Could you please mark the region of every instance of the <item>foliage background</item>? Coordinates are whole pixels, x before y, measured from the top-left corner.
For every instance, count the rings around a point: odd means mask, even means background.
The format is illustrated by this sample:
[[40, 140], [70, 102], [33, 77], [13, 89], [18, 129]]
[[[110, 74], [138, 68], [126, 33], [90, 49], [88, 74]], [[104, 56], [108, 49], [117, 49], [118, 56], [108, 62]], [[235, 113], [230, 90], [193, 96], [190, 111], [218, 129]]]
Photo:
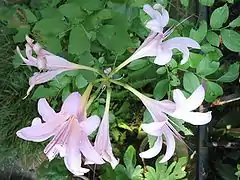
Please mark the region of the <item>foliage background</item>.
[[[145, 3], [154, 3], [153, 1], [143, 0], [80, 0], [72, 0], [62, 1], [58, 0], [20, 1], [1, 1], [0, 13], [1, 27], [0, 41], [1, 45], [0, 53], [1, 81], [0, 97], [1, 101], [0, 120], [1, 146], [0, 150], [4, 155], [1, 159], [2, 164], [1, 171], [9, 177], [19, 173], [25, 176], [41, 179], [67, 179], [72, 178], [65, 168], [61, 160], [57, 159], [50, 163], [46, 162], [42, 151], [46, 143], [29, 143], [18, 139], [15, 135], [16, 130], [28, 125], [37, 114], [36, 109], [36, 100], [45, 96], [56, 109], [71, 91], [83, 92], [88, 83], [96, 80], [96, 74], [86, 71], [76, 71], [63, 73], [49, 83], [38, 86], [29, 98], [23, 101], [22, 99], [28, 87], [27, 79], [35, 70], [29, 67], [21, 66], [22, 62], [19, 56], [14, 53], [17, 44], [24, 50], [25, 34], [29, 34], [50, 51], [59, 55], [73, 62], [95, 67], [103, 70], [109, 67], [113, 68], [125, 60], [140, 44], [148, 34], [148, 30], [144, 26], [149, 17], [143, 12], [142, 7]], [[222, 96], [233, 95], [237, 96], [239, 89], [238, 77], [239, 73], [239, 65], [240, 37], [239, 33], [240, 19], [235, 10], [239, 9], [238, 0], [219, 1], [209, 0], [191, 1], [185, 0], [177, 1], [158, 0], [157, 2], [166, 6], [171, 18], [169, 27], [192, 15], [192, 17], [180, 24], [171, 36], [184, 36], [193, 38], [201, 44], [201, 51], [191, 51], [189, 61], [184, 65], [179, 65], [180, 55], [177, 51], [171, 62], [162, 68], [152, 63], [152, 57], [132, 62], [114, 78], [119, 78], [151, 96], [157, 99], [170, 98], [172, 89], [181, 88], [188, 96], [201, 83], [205, 84], [207, 89], [205, 100], [209, 103], [216, 104], [216, 99]], [[115, 86], [111, 106], [111, 135], [115, 154], [121, 159], [121, 163], [114, 172], [108, 165], [101, 168], [91, 167], [92, 171], [88, 178], [113, 179], [144, 179], [153, 180], [162, 175], [162, 179], [181, 179], [186, 178], [190, 179], [194, 177], [194, 159], [189, 159], [189, 155], [195, 156], [193, 152], [180, 144], [176, 149], [176, 156], [169, 165], [154, 164], [155, 160], [143, 162], [136, 154], [143, 150], [148, 143], [145, 135], [138, 129], [141, 122], [151, 122], [149, 114], [136, 98], [124, 90]], [[230, 107], [213, 108], [216, 118], [211, 125], [211, 141], [229, 141], [238, 142], [239, 134], [239, 124], [235, 118], [239, 113], [239, 109]], [[239, 162], [239, 155], [231, 155], [234, 151], [223, 148], [212, 148], [213, 154], [216, 152], [223, 155], [221, 159], [215, 157], [209, 173], [212, 178], [220, 177], [224, 179], [237, 178], [237, 162]], [[105, 102], [103, 92], [91, 107], [90, 112], [102, 116]], [[187, 135], [195, 134], [195, 128], [187, 125], [178, 120], [172, 120], [176, 128]], [[210, 7], [209, 19], [205, 20], [201, 18], [201, 10], [198, 3]], [[195, 149], [196, 136], [186, 136], [186, 141], [191, 149]], [[227, 172], [222, 170], [228, 168]]]

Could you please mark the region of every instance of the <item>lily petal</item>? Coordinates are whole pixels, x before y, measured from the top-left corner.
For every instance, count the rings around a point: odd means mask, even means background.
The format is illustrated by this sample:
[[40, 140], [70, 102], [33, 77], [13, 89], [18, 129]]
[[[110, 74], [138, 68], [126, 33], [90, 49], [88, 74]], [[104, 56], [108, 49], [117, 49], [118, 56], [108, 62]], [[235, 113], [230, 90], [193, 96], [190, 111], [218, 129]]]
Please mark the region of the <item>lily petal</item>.
[[184, 121], [194, 125], [202, 125], [206, 124], [210, 122], [212, 117], [211, 112], [211, 111], [205, 113], [197, 112], [186, 112], [183, 111], [179, 112], [175, 113], [174, 112], [173, 117], [177, 117], [176, 118], [184, 120]]
[[164, 65], [170, 62], [172, 57], [172, 51], [167, 49], [161, 49], [161, 45], [158, 50], [157, 55], [154, 61], [154, 63], [160, 65]]
[[37, 142], [41, 142], [46, 140], [50, 137], [53, 136], [59, 127], [59, 124], [55, 122], [47, 123], [36, 124], [36, 121], [34, 120], [35, 121], [32, 126], [24, 128], [16, 132], [16, 135], [21, 138], [25, 140]]
[[164, 156], [160, 161], [160, 163], [162, 163], [166, 162], [173, 156], [175, 149], [175, 140], [173, 134], [170, 129], [166, 126], [165, 125], [163, 133], [165, 137], [166, 141], [166, 148], [167, 146], [166, 152]]
[[87, 134], [86, 134], [83, 132], [81, 132], [80, 140], [80, 144], [79, 146], [80, 150], [82, 153], [88, 160], [97, 164], [103, 164], [104, 162], [99, 154], [95, 151], [94, 147], [93, 147], [88, 139]]
[[186, 105], [186, 99], [184, 95], [180, 89], [176, 89], [174, 90], [173, 91], [173, 99], [176, 104], [177, 108], [181, 108], [182, 106]]
[[151, 19], [153, 20], [148, 21], [146, 25], [147, 28], [150, 29], [155, 32], [163, 32], [163, 27], [159, 26], [159, 22], [155, 19]]
[[196, 109], [201, 105], [204, 100], [205, 95], [205, 91], [202, 85], [200, 85], [192, 94], [186, 101], [186, 104], [185, 109], [189, 111], [195, 110]]
[[81, 103], [81, 97], [80, 93], [76, 92], [74, 92], [70, 94], [64, 101], [61, 109], [60, 114], [67, 115], [72, 115], [76, 116], [78, 115]]
[[151, 135], [155, 136], [159, 136], [161, 135], [161, 131], [162, 127], [166, 124], [166, 121], [162, 121], [164, 122], [154, 122], [146, 124], [142, 124], [141, 127], [145, 132]]
[[100, 118], [96, 115], [94, 115], [87, 118], [87, 119], [80, 122], [80, 128], [83, 129], [84, 132], [88, 135], [92, 134], [94, 130], [95, 131], [96, 130], [100, 123]]
[[163, 49], [167, 49], [171, 50], [176, 48], [177, 49], [183, 53], [183, 59], [181, 60], [181, 64], [187, 63], [185, 62], [188, 60], [189, 56], [189, 52], [188, 47], [194, 48], [196, 49], [200, 49], [200, 45], [195, 41], [189, 38], [185, 37], [176, 37], [171, 39], [170, 39], [162, 43], [162, 47]]
[[159, 136], [154, 144], [154, 146], [146, 151], [140, 153], [139, 156], [142, 158], [148, 159], [154, 157], [158, 154], [159, 154], [162, 148], [162, 138], [163, 137]]
[[39, 98], [38, 105], [38, 111], [39, 113], [42, 117], [45, 122], [55, 120], [56, 118], [56, 112], [52, 109], [48, 103], [45, 98], [41, 98], [40, 100]]

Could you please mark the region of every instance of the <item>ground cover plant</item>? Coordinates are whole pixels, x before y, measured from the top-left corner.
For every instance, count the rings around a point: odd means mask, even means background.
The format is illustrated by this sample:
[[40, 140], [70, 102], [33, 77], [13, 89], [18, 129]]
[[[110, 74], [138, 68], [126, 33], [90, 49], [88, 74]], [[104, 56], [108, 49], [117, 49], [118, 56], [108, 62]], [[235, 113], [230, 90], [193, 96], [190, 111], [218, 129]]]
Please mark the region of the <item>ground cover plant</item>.
[[[103, 180], [114, 179], [144, 179], [148, 180], [161, 179], [194, 179], [196, 151], [196, 126], [210, 123], [212, 140], [224, 139], [236, 142], [239, 137], [239, 123], [232, 117], [240, 112], [238, 108], [216, 107], [238, 100], [240, 36], [239, 32], [240, 22], [239, 14], [234, 14], [237, 2], [227, 1], [202, 0], [198, 2], [186, 0], [177, 1], [99, 0], [69, 0], [65, 1], [55, 0], [41, 0], [39, 1], [3, 1], [0, 9], [1, 31], [1, 62], [2, 70], [1, 83], [3, 87], [1, 91], [1, 152], [5, 155], [1, 159], [5, 167], [11, 167], [11, 170], [2, 168], [2, 172], [12, 175], [12, 170], [34, 179], [99, 179]], [[239, 154], [225, 149], [219, 151], [225, 156], [215, 158], [210, 174], [211, 178], [234, 179], [239, 178]], [[209, 8], [211, 12], [208, 19], [195, 9]], [[226, 166], [229, 171], [222, 171]], [[227, 101], [223, 97], [230, 97]], [[232, 162], [228, 163], [229, 158]]]

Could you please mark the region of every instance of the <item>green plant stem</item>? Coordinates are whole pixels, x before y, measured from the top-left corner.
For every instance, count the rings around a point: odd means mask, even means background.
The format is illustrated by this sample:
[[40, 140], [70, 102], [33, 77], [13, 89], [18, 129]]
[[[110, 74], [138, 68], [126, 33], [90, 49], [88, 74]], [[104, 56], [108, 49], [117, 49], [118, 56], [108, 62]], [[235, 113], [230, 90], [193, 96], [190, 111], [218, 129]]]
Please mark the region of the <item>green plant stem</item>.
[[91, 105], [99, 93], [103, 86], [103, 83], [100, 84], [100, 85], [94, 93], [90, 98], [87, 104], [86, 109], [87, 110]]
[[115, 74], [124, 67], [128, 64], [134, 60], [130, 58], [129, 58], [126, 60], [114, 69], [109, 75], [109, 77], [113, 76]]
[[87, 66], [81, 65], [79, 65], [78, 64], [77, 69], [84, 70], [88, 70], [96, 73], [102, 76], [102, 77], [106, 76], [100, 72], [100, 70]]
[[169, 74], [169, 70], [167, 66], [168, 65], [165, 65], [167, 73], [167, 75], [169, 82], [167, 96], [168, 94], [168, 100], [170, 97], [170, 92], [171, 88], [170, 79], [171, 79]]
[[108, 80], [113, 83], [121, 86], [128, 90], [134, 94], [141, 99], [141, 97], [145, 96], [144, 95], [129, 85], [127, 84], [125, 84], [121, 82], [111, 79]]

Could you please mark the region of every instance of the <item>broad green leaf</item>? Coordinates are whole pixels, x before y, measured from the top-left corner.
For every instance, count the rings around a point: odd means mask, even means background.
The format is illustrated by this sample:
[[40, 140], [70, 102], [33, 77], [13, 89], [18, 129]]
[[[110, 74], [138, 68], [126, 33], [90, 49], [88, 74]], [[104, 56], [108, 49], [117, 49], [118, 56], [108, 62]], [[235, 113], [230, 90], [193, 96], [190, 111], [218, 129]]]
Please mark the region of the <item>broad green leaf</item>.
[[[40, 21], [36, 22], [36, 23], [33, 29], [34, 32], [38, 33], [38, 32], [43, 35], [49, 35], [56, 36], [65, 31], [66, 26], [65, 26], [64, 22], [58, 19], [54, 18], [50, 18], [45, 19], [41, 19]], [[53, 27], [54, 24], [54, 29]]]
[[212, 6], [213, 5], [215, 0], [199, 0], [199, 2], [203, 5], [208, 6]]
[[206, 38], [208, 42], [214, 46], [217, 46], [218, 47], [220, 43], [220, 39], [219, 34], [218, 36], [215, 32], [209, 31], [207, 34]]
[[88, 53], [90, 50], [90, 40], [89, 40], [85, 31], [83, 27], [76, 27], [71, 30], [71, 31], [69, 39], [68, 51], [70, 54], [74, 54], [79, 55], [87, 51]]
[[239, 74], [239, 63], [237, 63], [239, 62], [235, 63], [231, 65], [230, 66], [227, 72], [222, 76], [218, 79], [217, 80], [217, 81], [224, 82], [230, 82], [234, 81], [238, 78]]
[[69, 0], [70, 3], [75, 3], [77, 5], [81, 6], [84, 10], [93, 11], [99, 10], [103, 8], [105, 4], [105, 0], [80, 0], [82, 1], [76, 0]]
[[166, 67], [161, 67], [157, 69], [156, 73], [160, 75], [162, 75], [166, 73], [167, 71], [166, 72]]
[[103, 26], [102, 27], [97, 34], [97, 38], [100, 43], [106, 48], [114, 52], [119, 55], [123, 53], [128, 47], [130, 43], [130, 39], [129, 35], [126, 30], [121, 28], [120, 26], [110, 25], [105, 25]]
[[173, 126], [178, 132], [181, 131], [185, 134], [183, 135], [193, 135], [192, 131], [184, 126], [184, 121], [180, 119], [170, 118], [170, 121]]
[[205, 57], [199, 64], [196, 70], [198, 72], [196, 73], [203, 76], [207, 76], [214, 73], [216, 71], [217, 71], [218, 68], [220, 64], [219, 62], [211, 61], [207, 58]]
[[64, 87], [62, 91], [62, 101], [64, 102], [65, 99], [70, 95], [71, 91], [71, 89], [69, 85], [65, 87]]
[[219, 61], [222, 56], [223, 58], [223, 55], [220, 49], [216, 48], [214, 49], [216, 50], [208, 52], [206, 56], [208, 58], [213, 61]]
[[239, 16], [231, 22], [230, 21], [229, 26], [233, 28], [238, 27], [240, 26], [240, 16]]
[[101, 24], [102, 21], [110, 19], [113, 17], [112, 12], [112, 10], [108, 9], [103, 9], [99, 11], [90, 15], [91, 16], [87, 16], [85, 21], [84, 26], [87, 28], [85, 29], [91, 30], [95, 28], [99, 28]]
[[41, 12], [41, 16], [44, 18], [50, 18], [54, 17], [55, 18], [60, 18], [58, 19], [62, 18], [62, 15], [57, 8], [49, 7], [47, 7], [43, 9], [39, 12]]
[[60, 74], [53, 79], [53, 80], [49, 82], [49, 85], [60, 90], [61, 90], [65, 87], [69, 85], [71, 82], [71, 77], [69, 77], [62, 73], [63, 74]]
[[14, 37], [13, 35], [13, 39], [15, 43], [24, 42], [25, 40], [26, 34], [29, 34], [30, 28], [29, 26], [25, 27], [21, 27], [17, 29], [18, 31], [18, 32]]
[[177, 160], [179, 161], [175, 161], [168, 166], [168, 163], [159, 163], [159, 162], [162, 157], [161, 156], [156, 160], [155, 165], [155, 169], [150, 166], [148, 166], [146, 167], [147, 171], [145, 173], [145, 180], [178, 180], [184, 178], [187, 174], [186, 170], [185, 172], [185, 167], [187, 163], [187, 159], [186, 157], [182, 157]]
[[63, 5], [59, 7], [59, 11], [65, 16], [71, 20], [74, 21], [74, 20], [78, 20], [78, 22], [79, 22], [83, 21], [86, 15], [86, 14], [81, 8], [79, 5], [72, 3], [66, 3], [68, 4], [63, 4]]
[[136, 165], [136, 151], [134, 147], [133, 146], [129, 146], [124, 154], [123, 160], [125, 165], [128, 170], [128, 168], [130, 169], [134, 168]]
[[18, 68], [19, 66], [23, 64], [23, 61], [21, 57], [20, 57], [18, 53], [15, 53], [14, 57], [13, 55], [12, 57], [13, 61], [12, 59], [12, 63], [14, 67], [14, 68]]
[[205, 37], [207, 33], [207, 25], [206, 21], [201, 21], [198, 29], [197, 30], [191, 29], [190, 34], [190, 38], [194, 39], [195, 40], [199, 43], [202, 42], [202, 41]]
[[169, 80], [167, 79], [162, 79], [164, 80], [160, 80], [156, 85], [153, 92], [153, 95], [156, 99], [161, 100], [167, 93], [169, 89]]
[[82, 75], [83, 74], [78, 74], [76, 77], [75, 82], [76, 86], [80, 89], [87, 86], [88, 82]]
[[208, 81], [206, 83], [206, 89], [205, 100], [208, 102], [212, 102], [219, 96], [223, 95], [223, 90], [221, 86], [214, 82]]
[[203, 55], [195, 53], [191, 53], [190, 51], [189, 61], [191, 69], [192, 68], [197, 68], [197, 67], [204, 57]]
[[217, 29], [222, 27], [222, 26], [227, 20], [229, 16], [229, 9], [226, 3], [225, 5], [216, 9], [215, 9], [210, 18], [210, 24], [212, 28]]
[[140, 60], [136, 60], [130, 63], [127, 67], [129, 69], [134, 70], [138, 70], [144, 67], [149, 64], [149, 61], [148, 60], [138, 59]]
[[45, 40], [44, 45], [46, 48], [47, 49], [51, 52], [56, 54], [57, 53], [63, 52], [62, 51], [62, 49], [60, 39], [59, 39], [56, 37], [47, 37]]
[[221, 33], [223, 44], [230, 50], [236, 52], [240, 52], [240, 34], [238, 32], [231, 30], [227, 29], [223, 29], [222, 31], [221, 29]]
[[189, 0], [180, 0], [181, 4], [186, 7], [188, 7], [189, 3]]
[[203, 44], [201, 47], [201, 51], [203, 51], [205, 53], [212, 52], [216, 50], [216, 48], [209, 43], [205, 43], [207, 44]]
[[31, 10], [27, 9], [23, 9], [25, 16], [28, 22], [29, 23], [33, 23], [37, 21], [37, 19], [35, 15], [33, 14]]
[[44, 98], [53, 97], [57, 95], [59, 91], [58, 89], [52, 87], [48, 88], [46, 88], [42, 85], [41, 85], [39, 86], [38, 86], [36, 90], [34, 92], [31, 98], [31, 99], [36, 100], [40, 98]]
[[137, 7], [142, 8], [144, 4], [152, 3], [151, 2], [151, 0], [129, 0], [129, 4], [133, 7]]
[[194, 92], [194, 91], [200, 84], [198, 77], [193, 73], [191, 72], [185, 72], [183, 78], [183, 86], [185, 90], [191, 93]]

